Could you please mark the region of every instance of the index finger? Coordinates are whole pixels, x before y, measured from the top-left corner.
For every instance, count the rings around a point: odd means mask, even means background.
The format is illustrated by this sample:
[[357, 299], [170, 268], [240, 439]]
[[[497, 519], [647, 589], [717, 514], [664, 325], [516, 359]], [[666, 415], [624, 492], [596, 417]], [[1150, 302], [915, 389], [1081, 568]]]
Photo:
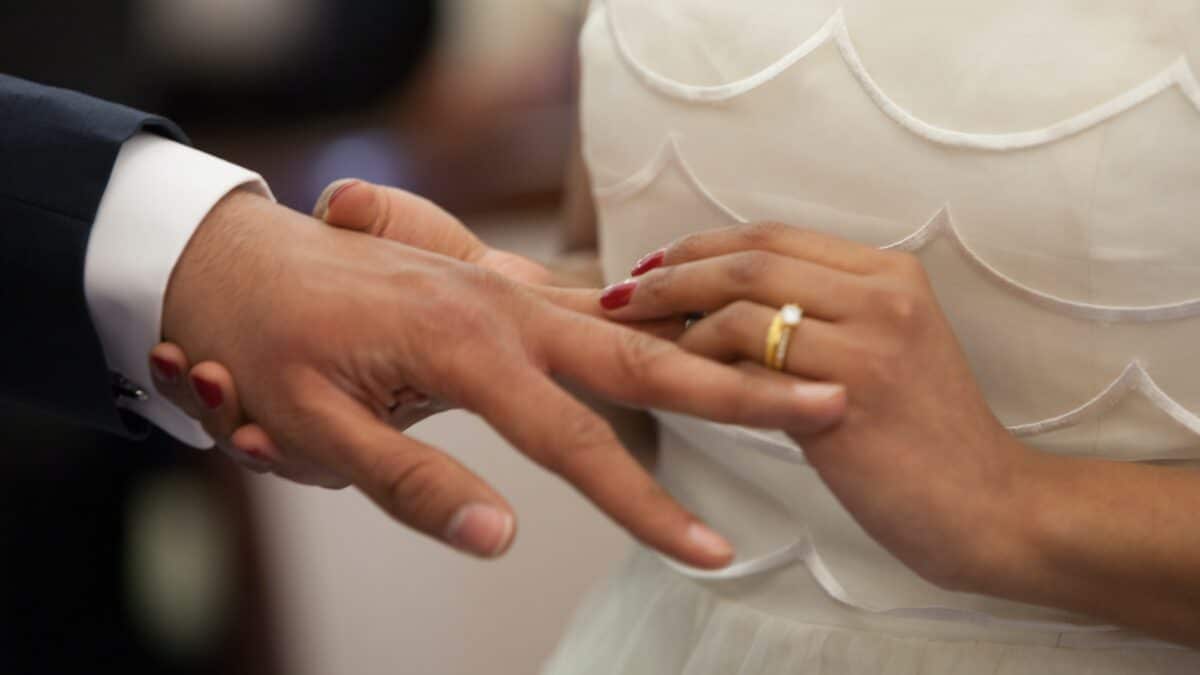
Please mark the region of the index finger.
[[677, 240], [661, 251], [644, 259], [657, 261], [652, 267], [643, 262], [635, 272], [636, 276], [658, 266], [670, 266], [737, 252], [755, 250], [765, 251], [800, 259], [837, 270], [864, 275], [871, 274], [885, 266], [888, 253], [882, 250], [835, 236], [778, 223], [758, 223], [717, 229], [695, 233]]

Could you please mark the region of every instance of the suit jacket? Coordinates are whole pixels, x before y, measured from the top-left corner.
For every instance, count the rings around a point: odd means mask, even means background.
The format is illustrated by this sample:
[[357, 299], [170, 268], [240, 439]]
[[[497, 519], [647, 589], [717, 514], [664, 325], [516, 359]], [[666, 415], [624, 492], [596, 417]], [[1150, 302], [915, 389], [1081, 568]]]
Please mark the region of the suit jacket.
[[144, 435], [147, 425], [138, 418], [122, 413], [116, 403], [120, 388], [115, 386], [89, 313], [84, 290], [84, 264], [90, 230], [121, 145], [139, 131], [152, 131], [182, 142], [187, 139], [174, 124], [165, 119], [79, 94], [0, 75], [0, 311], [4, 318], [0, 335], [0, 398], [33, 406], [83, 424], [125, 435]]

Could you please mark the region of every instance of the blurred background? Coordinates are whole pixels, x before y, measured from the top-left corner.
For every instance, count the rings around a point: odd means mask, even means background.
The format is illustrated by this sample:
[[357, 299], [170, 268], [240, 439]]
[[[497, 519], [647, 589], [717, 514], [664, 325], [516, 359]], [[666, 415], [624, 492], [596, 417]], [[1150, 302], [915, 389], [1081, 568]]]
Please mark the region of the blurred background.
[[[393, 524], [355, 491], [328, 492], [243, 473], [219, 455], [182, 448], [160, 435], [138, 445], [67, 427], [27, 410], [0, 409], [0, 672], [254, 673], [258, 675], [535, 673], [582, 596], [623, 554], [628, 540], [563, 484], [537, 470], [472, 416], [451, 412], [421, 425], [413, 433], [454, 453], [509, 496], [523, 519], [515, 548], [504, 561], [489, 564], [462, 558]], [[546, 260], [563, 251], [563, 174], [573, 153], [575, 44], [584, 2], [572, 0], [6, 0], [0, 8], [0, 72], [83, 91], [167, 115], [180, 123], [198, 147], [263, 173], [282, 203], [307, 211], [325, 183], [351, 175], [420, 191], [450, 208], [488, 241]]]

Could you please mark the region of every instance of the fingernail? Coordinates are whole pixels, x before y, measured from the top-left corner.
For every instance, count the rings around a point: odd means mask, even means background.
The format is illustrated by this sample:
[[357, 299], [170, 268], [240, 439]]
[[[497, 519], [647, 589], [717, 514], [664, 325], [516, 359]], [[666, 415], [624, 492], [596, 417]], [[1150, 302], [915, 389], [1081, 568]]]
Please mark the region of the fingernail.
[[171, 383], [175, 383], [180, 375], [180, 370], [174, 363], [166, 359], [155, 356], [151, 358], [154, 376], [164, 382]]
[[349, 189], [357, 184], [357, 181], [351, 180], [340, 186], [331, 194], [328, 200], [326, 208], [326, 212], [332, 208], [337, 199], [345, 193]]
[[729, 559], [734, 555], [734, 550], [731, 544], [723, 537], [708, 527], [698, 523], [694, 523], [688, 528], [687, 536], [690, 541], [708, 555], [716, 558]]
[[220, 387], [214, 383], [197, 377], [192, 377], [192, 383], [196, 392], [206, 407], [213, 409], [219, 408], [223, 401], [223, 396]]
[[607, 310], [616, 310], [629, 304], [639, 282], [633, 280], [629, 280], [622, 283], [608, 287], [603, 293], [600, 301], [602, 306]]
[[661, 266], [665, 259], [666, 249], [661, 249], [643, 257], [636, 263], [631, 275], [634, 277], [640, 276], [648, 272]]
[[820, 383], [804, 383], [795, 386], [795, 392], [799, 397], [809, 401], [825, 401], [843, 394], [845, 390], [844, 386], [840, 384]]
[[461, 507], [452, 518], [446, 530], [445, 539], [449, 544], [462, 551], [484, 558], [494, 558], [507, 549], [513, 533], [513, 516], [487, 504], [475, 503]]
[[351, 187], [359, 182], [357, 179], [346, 179], [342, 181], [336, 181], [325, 188], [325, 189], [319, 197], [313, 212], [313, 217], [322, 221], [327, 220], [329, 211], [333, 203]]

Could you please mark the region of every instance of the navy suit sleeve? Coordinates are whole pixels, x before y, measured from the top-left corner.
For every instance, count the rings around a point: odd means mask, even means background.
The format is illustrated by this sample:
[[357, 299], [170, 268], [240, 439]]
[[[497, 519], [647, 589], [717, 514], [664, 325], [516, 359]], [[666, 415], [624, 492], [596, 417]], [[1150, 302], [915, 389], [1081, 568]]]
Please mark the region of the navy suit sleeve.
[[143, 129], [185, 142], [182, 132], [169, 121], [113, 103], [0, 75], [0, 384], [0, 397], [55, 413], [81, 424], [126, 435], [143, 433], [145, 424], [117, 408], [113, 382], [89, 313], [84, 288], [84, 264], [90, 231], [121, 145]]

